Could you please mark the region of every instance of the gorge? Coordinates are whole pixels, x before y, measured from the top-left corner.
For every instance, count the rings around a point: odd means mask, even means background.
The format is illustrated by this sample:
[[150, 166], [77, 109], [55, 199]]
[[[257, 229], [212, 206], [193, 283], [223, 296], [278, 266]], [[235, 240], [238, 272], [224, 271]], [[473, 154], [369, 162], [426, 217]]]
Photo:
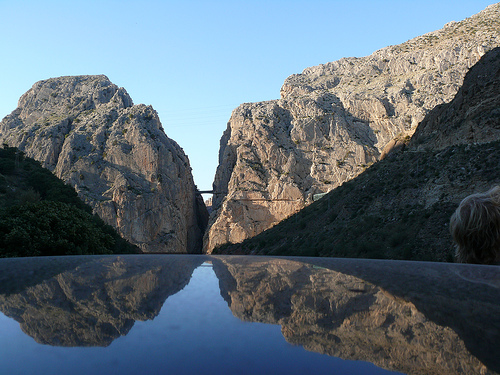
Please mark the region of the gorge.
[[[461, 196], [497, 182], [494, 162], [496, 143], [488, 155], [486, 143], [498, 140], [497, 93], [492, 91], [496, 55], [481, 59], [500, 46], [500, 4], [494, 4], [468, 19], [447, 24], [440, 30], [417, 37], [399, 45], [386, 47], [362, 58], [351, 57], [308, 68], [287, 78], [281, 88], [281, 99], [243, 104], [234, 110], [220, 142], [219, 163], [213, 185], [214, 196], [210, 218], [194, 183], [188, 158], [176, 142], [167, 137], [156, 112], [150, 105], [134, 105], [126, 90], [115, 85], [105, 76], [67, 76], [39, 81], [21, 97], [17, 108], [0, 122], [0, 142], [18, 148], [75, 188], [79, 196], [107, 223], [144, 252], [181, 253], [211, 252], [223, 245], [235, 244], [228, 252], [261, 253], [283, 250], [306, 242], [306, 234], [297, 235], [296, 229], [308, 231], [309, 236], [325, 224], [307, 224], [324, 215], [331, 224], [308, 255], [400, 257], [450, 261], [450, 249], [441, 224]], [[334, 233], [351, 233], [344, 236], [362, 238], [353, 228], [361, 228], [360, 221], [388, 224], [387, 244], [381, 244], [370, 234], [350, 252], [342, 250], [350, 245]], [[296, 235], [286, 241], [273, 235], [238, 246], [292, 216]], [[419, 240], [408, 245], [408, 233], [396, 225], [404, 220], [408, 227], [414, 225], [402, 212], [427, 221], [428, 226], [415, 235]], [[460, 177], [450, 166], [473, 163], [467, 170], [470, 185], [456, 184]], [[417, 246], [427, 249], [429, 240], [445, 250], [439, 255], [414, 253]], [[428, 162], [449, 154], [450, 168]], [[343, 186], [344, 191], [353, 189], [358, 195], [330, 195]], [[363, 248], [367, 243], [386, 249], [376, 254]], [[461, 148], [468, 145], [474, 149], [475, 161]], [[477, 70], [466, 83], [463, 78], [472, 66]], [[315, 206], [310, 204], [330, 192], [329, 198]], [[359, 197], [376, 197], [365, 207]], [[385, 168], [396, 156], [398, 168]], [[479, 167], [484, 164], [482, 174], [469, 178]], [[408, 149], [414, 153], [397, 156], [400, 149]], [[327, 243], [343, 243], [334, 251]], [[385, 161], [376, 172], [380, 159]], [[424, 171], [423, 164], [433, 167]], [[482, 60], [482, 68], [474, 65]], [[434, 206], [439, 201], [446, 206]]]

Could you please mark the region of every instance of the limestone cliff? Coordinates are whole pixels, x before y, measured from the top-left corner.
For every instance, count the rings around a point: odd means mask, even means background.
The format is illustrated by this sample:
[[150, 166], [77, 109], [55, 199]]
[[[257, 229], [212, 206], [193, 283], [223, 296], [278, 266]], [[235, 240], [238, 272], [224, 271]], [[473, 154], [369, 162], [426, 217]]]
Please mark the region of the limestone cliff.
[[304, 255], [444, 261], [453, 261], [454, 248], [448, 226], [450, 217], [462, 199], [470, 194], [485, 191], [500, 183], [500, 119], [497, 112], [500, 105], [499, 74], [500, 70], [499, 47], [485, 54], [477, 64], [466, 74], [463, 86], [451, 102], [435, 107], [418, 126], [408, 146], [397, 151], [393, 149], [386, 157], [352, 180], [335, 189], [319, 201], [305, 208], [291, 218], [240, 244], [236, 244], [216, 249], [221, 253], [242, 253], [284, 255]]
[[309, 204], [316, 194], [327, 192], [356, 176], [396, 145], [407, 142], [418, 124], [431, 109], [452, 99], [462, 84], [465, 73], [488, 51], [500, 45], [500, 4], [495, 4], [465, 21], [448, 23], [443, 29], [423, 35], [400, 45], [387, 47], [363, 58], [345, 58], [334, 62], [305, 69], [302, 74], [293, 75], [285, 80], [279, 100], [242, 105], [233, 111], [227, 129], [221, 139], [218, 167], [214, 182], [214, 208], [204, 242], [205, 251], [210, 252], [215, 246], [229, 242], [240, 242], [265, 230]]
[[[313, 265], [286, 259], [251, 259], [247, 257], [226, 257], [214, 262], [214, 268], [220, 281], [221, 292], [235, 316], [246, 321], [280, 324], [283, 335], [288, 342], [304, 346], [308, 350], [347, 359], [369, 361], [381, 367], [409, 374], [479, 374], [496, 373], [500, 366], [495, 348], [498, 337], [498, 307], [495, 301], [499, 293], [498, 276], [493, 266], [483, 270], [440, 264], [341, 260], [317, 262], [309, 259]], [[481, 285], [480, 272], [485, 272], [491, 285]]]
[[197, 201], [188, 158], [177, 144], [166, 136], [157, 114], [151, 106], [133, 105], [132, 100], [124, 89], [112, 84], [106, 76], [77, 76], [54, 78], [38, 82], [20, 98], [18, 108], [0, 122], [0, 142], [17, 147], [49, 169], [58, 177], [74, 187], [78, 193], [104, 221], [116, 228], [121, 235], [147, 252], [194, 252], [201, 247], [202, 223], [198, 223], [198, 212], [204, 209], [203, 203]]
[[450, 103], [437, 107], [427, 115], [417, 128], [409, 145], [416, 149], [440, 149], [459, 144], [483, 144], [500, 139], [500, 48], [495, 48], [484, 56], [477, 64], [473, 66], [467, 74], [463, 85]]

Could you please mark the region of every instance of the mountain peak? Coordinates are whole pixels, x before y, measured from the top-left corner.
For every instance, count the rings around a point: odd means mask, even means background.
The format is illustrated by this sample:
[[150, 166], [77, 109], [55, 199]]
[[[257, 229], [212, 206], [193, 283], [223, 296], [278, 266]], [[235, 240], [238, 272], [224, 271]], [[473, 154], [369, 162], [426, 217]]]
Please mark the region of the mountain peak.
[[210, 252], [215, 246], [230, 242], [238, 243], [267, 229], [313, 202], [315, 198], [339, 186], [357, 176], [387, 153], [391, 144], [400, 145], [401, 140], [407, 143], [417, 126], [432, 109], [453, 99], [461, 86], [466, 73], [487, 52], [500, 45], [500, 4], [495, 4], [476, 15], [459, 22], [450, 23], [444, 28], [412, 39], [402, 44], [381, 49], [368, 56], [359, 58], [350, 57], [304, 69], [302, 73], [292, 75], [286, 79], [281, 89], [281, 99], [270, 102], [246, 104], [233, 111], [228, 127], [221, 139], [220, 162], [214, 181], [215, 190], [219, 193], [214, 200], [214, 207], [205, 241], [205, 249]]
[[0, 125], [0, 142], [17, 147], [31, 157], [39, 161], [65, 182], [73, 186], [78, 193], [105, 222], [115, 227], [124, 238], [137, 245], [144, 251], [167, 252], [191, 252], [200, 250], [202, 229], [198, 223], [198, 211], [203, 209], [203, 204], [197, 204], [196, 193], [188, 158], [179, 146], [165, 135], [156, 111], [150, 105], [134, 105], [126, 90], [115, 85], [104, 75], [87, 75], [52, 78], [35, 83], [31, 89], [20, 98], [18, 108], [3, 119]]

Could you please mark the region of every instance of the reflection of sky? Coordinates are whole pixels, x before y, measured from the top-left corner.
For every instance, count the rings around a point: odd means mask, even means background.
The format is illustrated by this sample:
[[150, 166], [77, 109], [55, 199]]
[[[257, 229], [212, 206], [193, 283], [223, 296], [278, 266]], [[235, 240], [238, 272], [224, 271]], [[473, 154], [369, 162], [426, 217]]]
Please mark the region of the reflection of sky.
[[117, 339], [107, 348], [68, 348], [39, 345], [30, 337], [21, 333], [18, 323], [0, 313], [0, 372], [8, 374], [139, 374], [143, 373], [156, 374], [305, 374], [381, 374], [390, 373], [369, 363], [357, 361], [347, 361], [307, 351], [301, 347], [288, 344], [281, 334], [280, 326], [257, 323], [243, 322], [233, 316], [226, 303], [220, 295], [218, 281], [210, 265], [205, 264], [194, 271], [190, 282], [183, 290], [167, 299], [158, 316], [152, 321], [136, 322], [128, 335]]

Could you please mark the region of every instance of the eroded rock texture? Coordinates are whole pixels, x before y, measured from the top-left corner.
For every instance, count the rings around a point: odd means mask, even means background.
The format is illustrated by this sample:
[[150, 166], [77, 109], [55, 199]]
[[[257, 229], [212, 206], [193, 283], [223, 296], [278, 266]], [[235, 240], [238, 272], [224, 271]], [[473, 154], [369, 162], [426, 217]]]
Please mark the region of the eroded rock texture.
[[459, 144], [484, 144], [500, 139], [500, 48], [497, 47], [486, 54], [477, 64], [472, 67], [465, 77], [463, 85], [451, 102], [437, 107], [427, 115], [417, 128], [410, 144], [417, 149], [440, 149]]
[[431, 109], [440, 104], [448, 102], [455, 96], [467, 71], [488, 51], [500, 45], [500, 4], [495, 4], [465, 21], [448, 23], [443, 29], [423, 35], [400, 45], [387, 47], [363, 58], [346, 58], [330, 63], [305, 69], [302, 74], [292, 75], [285, 80], [279, 100], [242, 105], [233, 111], [227, 129], [221, 139], [218, 168], [214, 182], [215, 194], [212, 214], [204, 243], [205, 251], [210, 252], [215, 246], [229, 242], [236, 243], [260, 233], [299, 210], [312, 201], [315, 194], [327, 192], [359, 174], [369, 165], [377, 161], [394, 147], [399, 147], [408, 142], [417, 125]]
[[20, 98], [18, 108], [0, 122], [0, 142], [20, 148], [28, 156], [38, 160], [58, 177], [73, 186], [79, 194], [105, 222], [115, 227], [121, 235], [147, 252], [193, 252], [200, 250], [203, 223], [199, 222], [200, 213], [205, 209], [203, 203], [196, 200], [195, 189], [188, 158], [177, 144], [166, 136], [157, 114], [151, 106], [133, 105], [132, 100], [124, 89], [113, 84], [103, 75], [54, 78], [38, 82]]
[[438, 106], [431, 110], [417, 127], [409, 145], [395, 146], [385, 159], [372, 166], [364, 173], [328, 194], [325, 198], [307, 207], [290, 220], [283, 221], [274, 227], [242, 244], [235, 244], [217, 249], [219, 253], [229, 254], [292, 255], [377, 258], [417, 260], [454, 261], [455, 248], [449, 230], [450, 217], [464, 198], [473, 193], [483, 192], [500, 183], [500, 115], [500, 47], [487, 52], [466, 74], [462, 87], [452, 101]]

